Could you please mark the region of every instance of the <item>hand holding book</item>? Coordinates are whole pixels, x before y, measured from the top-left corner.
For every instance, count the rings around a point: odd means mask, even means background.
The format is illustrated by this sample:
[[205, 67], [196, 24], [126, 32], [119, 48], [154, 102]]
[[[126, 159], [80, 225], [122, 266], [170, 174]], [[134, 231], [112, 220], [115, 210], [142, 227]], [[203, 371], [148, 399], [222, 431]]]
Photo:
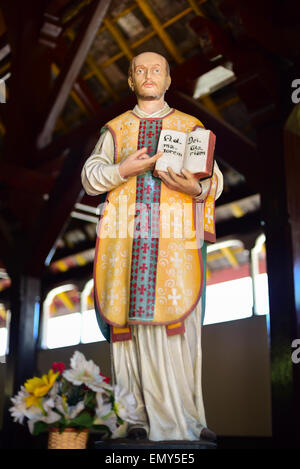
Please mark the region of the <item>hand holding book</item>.
[[185, 169], [182, 169], [182, 175], [177, 174], [171, 169], [173, 168], [168, 167], [168, 172], [158, 171], [157, 174], [159, 176], [169, 189], [178, 191], [190, 195], [194, 197], [201, 195], [202, 190], [201, 186], [198, 181], [191, 172]]
[[214, 159], [215, 135], [209, 130], [200, 127], [193, 131], [188, 133], [166, 129], [162, 130], [159, 141], [157, 151], [164, 153], [155, 164], [154, 175], [158, 175], [158, 171], [167, 173], [167, 168], [171, 167], [176, 174], [181, 174], [182, 168], [186, 169], [198, 179], [205, 179], [212, 176]]

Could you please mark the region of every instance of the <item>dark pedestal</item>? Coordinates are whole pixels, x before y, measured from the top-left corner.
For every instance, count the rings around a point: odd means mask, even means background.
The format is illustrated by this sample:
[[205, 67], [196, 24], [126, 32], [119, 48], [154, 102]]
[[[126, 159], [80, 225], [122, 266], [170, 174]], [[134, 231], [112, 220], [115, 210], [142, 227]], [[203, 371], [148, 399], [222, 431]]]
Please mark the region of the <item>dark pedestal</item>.
[[116, 451], [123, 450], [155, 450], [159, 451], [167, 449], [168, 450], [194, 450], [194, 451], [202, 449], [216, 449], [218, 444], [203, 440], [193, 441], [179, 440], [161, 441], [139, 440], [139, 441], [127, 439], [117, 439], [115, 440], [108, 440], [94, 441], [95, 449], [99, 449]]

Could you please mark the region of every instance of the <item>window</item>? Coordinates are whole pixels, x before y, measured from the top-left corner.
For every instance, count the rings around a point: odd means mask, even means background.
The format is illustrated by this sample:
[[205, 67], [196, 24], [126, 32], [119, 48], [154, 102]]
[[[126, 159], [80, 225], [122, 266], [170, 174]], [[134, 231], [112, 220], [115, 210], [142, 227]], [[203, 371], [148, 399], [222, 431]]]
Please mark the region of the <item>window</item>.
[[207, 273], [206, 306], [205, 311], [204, 324], [210, 324], [249, 317], [254, 314], [263, 315], [269, 314], [268, 276], [266, 270], [265, 241], [265, 235], [263, 234], [257, 237], [254, 247], [250, 252], [244, 248], [243, 243], [239, 240], [230, 240], [218, 243], [208, 246], [207, 253]]
[[[263, 234], [257, 238], [254, 248], [249, 252], [240, 240], [228, 240], [208, 246], [207, 253], [207, 274], [206, 303], [204, 325], [250, 317], [254, 314], [269, 314], [268, 289], [268, 280], [266, 270], [265, 247], [265, 238]], [[54, 289], [48, 294], [44, 304], [43, 316], [44, 320], [42, 344], [44, 348], [54, 348], [75, 345], [79, 343], [87, 343], [105, 340], [99, 328], [95, 314], [93, 294], [94, 295], [93, 278], [86, 283], [81, 293], [75, 285], [65, 285]], [[1, 331], [1, 321], [0, 324], [0, 344], [4, 343], [1, 338], [8, 334], [6, 330]]]
[[232, 64], [229, 62], [226, 67], [220, 65], [210, 70], [199, 77], [196, 82], [193, 98], [196, 99], [209, 95], [214, 92], [222, 88], [236, 80], [236, 76], [232, 70]]
[[8, 336], [9, 330], [10, 314], [10, 310], [6, 309], [5, 305], [2, 303], [0, 303], [0, 357], [4, 357], [8, 352], [8, 341], [9, 343]]
[[251, 277], [246, 277], [211, 285], [207, 287], [206, 296], [206, 309], [205, 313], [204, 324], [209, 324], [233, 320], [249, 317], [252, 315], [252, 282]]
[[105, 340], [105, 339], [100, 330], [97, 321], [94, 306], [94, 302], [93, 293], [94, 295], [93, 278], [86, 285], [81, 295], [82, 301], [82, 305], [81, 309], [82, 313], [81, 341], [83, 343], [95, 342]]
[[239, 240], [228, 240], [208, 246], [207, 251], [207, 275], [206, 304], [204, 320], [204, 324], [209, 324], [245, 318], [251, 316], [253, 311], [253, 300], [252, 283], [249, 256], [249, 251], [245, 249], [243, 243]]
[[43, 318], [42, 347], [51, 349], [55, 348], [75, 345], [79, 343], [87, 343], [105, 340], [99, 328], [95, 314], [93, 296], [93, 278], [85, 286], [81, 294], [75, 285], [65, 285], [54, 289], [49, 292], [45, 300], [43, 310]]
[[254, 308], [254, 313], [260, 315], [269, 314], [269, 301], [268, 282], [268, 278], [266, 264], [265, 237], [264, 233], [257, 238], [254, 248], [251, 251], [253, 288]]
[[44, 321], [43, 326], [43, 331], [42, 344], [43, 348], [54, 348], [74, 345], [80, 343], [81, 327], [80, 294], [74, 285], [65, 285], [54, 289], [48, 293], [44, 303], [43, 316]]

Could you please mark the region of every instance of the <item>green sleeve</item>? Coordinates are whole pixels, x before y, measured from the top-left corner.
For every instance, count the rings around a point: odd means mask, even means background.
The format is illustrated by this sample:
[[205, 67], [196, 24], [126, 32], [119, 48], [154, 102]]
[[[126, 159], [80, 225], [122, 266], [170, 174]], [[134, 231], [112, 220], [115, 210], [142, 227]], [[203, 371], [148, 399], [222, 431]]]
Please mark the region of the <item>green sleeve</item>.
[[109, 129], [105, 126], [103, 126], [100, 130], [100, 136], [107, 130]]

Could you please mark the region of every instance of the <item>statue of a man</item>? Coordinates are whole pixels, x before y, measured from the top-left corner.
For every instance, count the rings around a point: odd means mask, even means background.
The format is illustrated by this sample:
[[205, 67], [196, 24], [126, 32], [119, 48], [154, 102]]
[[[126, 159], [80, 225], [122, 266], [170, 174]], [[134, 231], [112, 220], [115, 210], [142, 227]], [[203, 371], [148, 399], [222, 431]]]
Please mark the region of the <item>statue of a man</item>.
[[[207, 428], [202, 394], [201, 375], [201, 331], [205, 305], [206, 243], [215, 241], [214, 202], [222, 191], [223, 177], [215, 162], [213, 177], [200, 182], [187, 170], [182, 170], [182, 176], [169, 169], [167, 173], [159, 172], [156, 178], [152, 170], [161, 154], [156, 152], [161, 129], [168, 129], [187, 132], [202, 124], [198, 119], [170, 107], [163, 99], [171, 81], [169, 67], [165, 58], [157, 53], [145, 52], [135, 57], [131, 62], [128, 81], [137, 98], [137, 104], [134, 109], [115, 118], [102, 128], [100, 137], [91, 156], [87, 160], [82, 171], [82, 181], [85, 191], [90, 195], [107, 194], [106, 204], [98, 229], [94, 268], [95, 307], [101, 329], [111, 343], [113, 372], [113, 379], [134, 394], [137, 402], [137, 423], [128, 427], [128, 437], [137, 439], [148, 438], [153, 441], [215, 439], [215, 433]], [[170, 222], [175, 231], [175, 217], [184, 206], [191, 206], [184, 222], [196, 228], [195, 216], [203, 215], [204, 244], [191, 247], [183, 236], [162, 236], [163, 217], [161, 207], [170, 208]], [[201, 206], [203, 211], [195, 209]]]

